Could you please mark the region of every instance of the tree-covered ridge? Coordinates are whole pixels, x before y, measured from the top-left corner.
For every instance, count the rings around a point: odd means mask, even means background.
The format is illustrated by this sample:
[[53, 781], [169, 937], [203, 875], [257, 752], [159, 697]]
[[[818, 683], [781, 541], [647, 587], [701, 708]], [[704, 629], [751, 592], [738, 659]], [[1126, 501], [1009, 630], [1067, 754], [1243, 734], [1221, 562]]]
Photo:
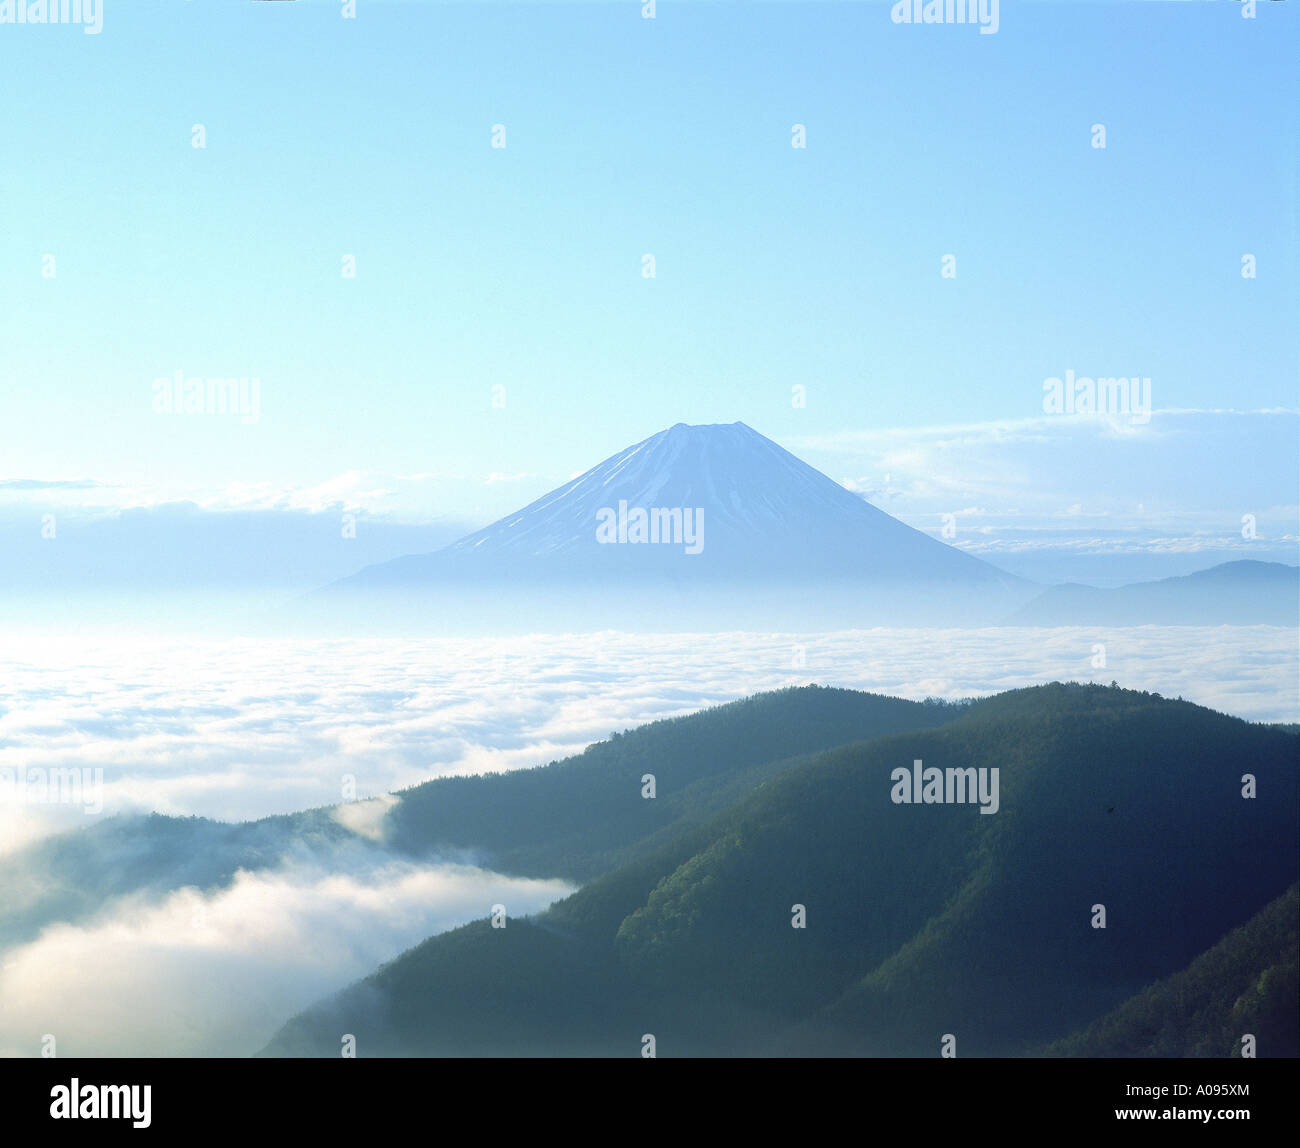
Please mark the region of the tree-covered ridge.
[[[646, 839], [707, 819], [786, 766], [789, 760], [847, 743], [904, 731], [937, 727], [964, 712], [965, 705], [937, 701], [919, 702], [815, 685], [777, 690], [612, 735], [566, 761], [509, 773], [438, 779], [400, 793], [401, 802], [390, 815], [393, 844], [415, 853], [447, 847], [473, 849], [500, 872], [588, 880], [630, 858]], [[654, 776], [655, 798], [642, 798], [645, 776]]]
[[[1180, 970], [1294, 883], [1298, 866], [1296, 736], [1180, 702], [1117, 688], [1060, 684], [1006, 693], [971, 706], [950, 724], [844, 745], [778, 770], [708, 821], [684, 821], [643, 845], [632, 858], [534, 919], [494, 930], [484, 921], [425, 941], [360, 984], [291, 1022], [270, 1047], [271, 1054], [333, 1054], [337, 1031], [354, 1032], [370, 1055], [556, 1054], [637, 1055], [642, 1033], [656, 1033], [661, 1054], [861, 1053], [936, 1056], [941, 1033], [957, 1034], [959, 1055], [1020, 1055], [1089, 1024], [1152, 982]], [[918, 759], [939, 767], [1000, 769], [1001, 809], [990, 817], [970, 805], [894, 805], [890, 771]], [[497, 1019], [489, 1030], [476, 1023], [476, 1000]], [[1256, 798], [1241, 796], [1246, 772], [1255, 777]], [[1093, 928], [1098, 904], [1107, 909], [1106, 929]], [[807, 928], [791, 928], [796, 906], [802, 906]]]

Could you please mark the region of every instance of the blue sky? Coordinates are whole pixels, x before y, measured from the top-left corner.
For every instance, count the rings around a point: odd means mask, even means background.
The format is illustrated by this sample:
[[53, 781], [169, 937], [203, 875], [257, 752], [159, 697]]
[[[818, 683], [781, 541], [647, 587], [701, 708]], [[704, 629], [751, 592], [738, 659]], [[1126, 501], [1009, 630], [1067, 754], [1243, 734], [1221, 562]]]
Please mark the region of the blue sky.
[[[1258, 513], [1270, 542], [1294, 547], [1296, 489], [1296, 5], [1261, 3], [1252, 21], [1232, 2], [1002, 3], [997, 35], [966, 26], [896, 26], [885, 3], [659, 3], [656, 19], [642, 20], [639, 3], [405, 3], [359, 0], [356, 20], [341, 19], [339, 3], [104, 3], [103, 30], [0, 24], [0, 180], [7, 208], [0, 249], [0, 481], [93, 479], [123, 505], [188, 497], [212, 506], [358, 506], [413, 522], [452, 517], [476, 524], [521, 504], [626, 445], [673, 423], [745, 421], [913, 524], [937, 532], [942, 511], [1007, 541], [1019, 527], [1078, 542], [1105, 528], [1178, 538], [1206, 530], [1230, 544], [1242, 513]], [[1150, 377], [1155, 417], [1140, 428], [1043, 419], [1042, 380], [1065, 373]], [[154, 414], [152, 381], [174, 375], [260, 379], [259, 419]], [[1, 499], [36, 508], [46, 495], [0, 487]], [[1241, 278], [1242, 254], [1257, 257], [1258, 278]], [[1091, 147], [1092, 124], [1106, 125], [1107, 148]], [[806, 125], [807, 148], [791, 148], [792, 125]], [[943, 255], [956, 255], [956, 279], [940, 276]], [[343, 255], [356, 256], [356, 279], [340, 276]], [[206, 148], [191, 147], [193, 124], [205, 126]], [[490, 147], [494, 124], [505, 125], [506, 147]]]

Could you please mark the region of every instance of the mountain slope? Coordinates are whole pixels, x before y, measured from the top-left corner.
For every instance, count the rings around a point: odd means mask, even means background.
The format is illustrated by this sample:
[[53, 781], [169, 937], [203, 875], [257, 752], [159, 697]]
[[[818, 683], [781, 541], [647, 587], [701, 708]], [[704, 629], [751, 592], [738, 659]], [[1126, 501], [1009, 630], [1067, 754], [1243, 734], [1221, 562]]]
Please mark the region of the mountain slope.
[[1243, 1035], [1253, 1035], [1258, 1057], [1300, 1057], [1300, 996], [1297, 973], [1300, 962], [1300, 886], [1294, 886], [1191, 963], [1187, 969], [1148, 987], [1079, 1033], [1048, 1046], [1043, 1055], [1102, 1057], [1210, 1057], [1241, 1056]]
[[[867, 1053], [877, 1055], [936, 1055], [940, 1033], [957, 1033], [965, 1056], [1022, 1052], [1075, 1031], [1191, 961], [1294, 882], [1297, 865], [1296, 737], [1183, 703], [1118, 689], [1057, 685], [1009, 693], [975, 704], [949, 725], [836, 748], [782, 772], [706, 824], [692, 824], [529, 921], [511, 919], [503, 930], [482, 922], [427, 940], [354, 987], [290, 1022], [266, 1051], [271, 1055], [335, 1055], [339, 1031], [357, 1034], [364, 1055], [560, 1054], [639, 1055], [641, 1034], [655, 1033], [661, 1054]], [[917, 759], [942, 768], [1000, 769], [1000, 809], [988, 816], [968, 804], [900, 805], [890, 801], [892, 771]], [[1257, 778], [1258, 798], [1241, 798], [1243, 761]], [[1107, 929], [1090, 925], [1098, 902], [1108, 907]], [[804, 906], [806, 929], [791, 928], [795, 905]]]

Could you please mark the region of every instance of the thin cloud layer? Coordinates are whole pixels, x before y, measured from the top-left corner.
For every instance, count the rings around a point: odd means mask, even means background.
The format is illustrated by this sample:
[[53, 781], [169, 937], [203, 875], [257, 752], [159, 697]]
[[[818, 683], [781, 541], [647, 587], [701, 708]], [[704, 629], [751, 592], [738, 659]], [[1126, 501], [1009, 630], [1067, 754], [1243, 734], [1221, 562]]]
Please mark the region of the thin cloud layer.
[[[1293, 410], [1209, 411], [1163, 409], [1142, 425], [1108, 415], [1044, 415], [971, 424], [856, 430], [798, 436], [784, 444], [877, 505], [914, 526], [939, 535], [945, 514], [954, 518], [957, 532], [947, 538], [963, 548], [981, 531], [1004, 543], [1036, 534], [1040, 546], [1067, 549], [1098, 535], [1124, 541], [1127, 549], [1183, 552], [1242, 549], [1240, 556], [1294, 560], [1298, 508], [1294, 503], [1295, 440], [1300, 414]], [[1243, 547], [1242, 515], [1254, 515], [1257, 535]], [[1055, 576], [1072, 577], [1067, 563]]]

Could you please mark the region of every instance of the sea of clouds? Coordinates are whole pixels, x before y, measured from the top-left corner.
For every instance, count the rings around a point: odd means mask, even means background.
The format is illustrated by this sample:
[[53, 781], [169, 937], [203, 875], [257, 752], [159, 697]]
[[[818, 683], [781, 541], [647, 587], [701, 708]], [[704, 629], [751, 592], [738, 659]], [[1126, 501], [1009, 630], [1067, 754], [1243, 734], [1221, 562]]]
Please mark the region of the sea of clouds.
[[166, 640], [98, 645], [84, 639], [46, 639], [0, 649], [0, 777], [31, 769], [103, 769], [102, 811], [13, 802], [0, 785], [0, 854], [46, 831], [121, 812], [142, 811], [242, 820], [381, 794], [439, 776], [536, 766], [575, 752], [611, 733], [772, 688], [814, 682], [917, 698], [974, 696], [1052, 680], [1098, 681], [1177, 696], [1253, 721], [1300, 721], [1295, 635], [1287, 627], [1212, 627], [914, 629], [848, 631], [822, 634], [554, 635], [492, 639], [350, 640]]
[[375, 844], [364, 863], [344, 870], [314, 858], [287, 857], [270, 870], [239, 874], [228, 888], [116, 897], [89, 920], [48, 922], [37, 938], [0, 952], [0, 1055], [38, 1055], [45, 1034], [58, 1038], [60, 1055], [246, 1055], [259, 1049], [285, 1019], [429, 935], [485, 915], [500, 902], [514, 915], [538, 911], [570, 889], [561, 881], [519, 881], [467, 864], [412, 864], [382, 850], [382, 794], [437, 776], [516, 769], [561, 758], [612, 732], [780, 686], [817, 682], [915, 698], [975, 696], [1050, 680], [1098, 681], [1177, 696], [1254, 721], [1300, 721], [1295, 634], [1287, 628], [1262, 626], [858, 631], [816, 634], [557, 635], [494, 639], [350, 640], [164, 640], [127, 644], [50, 638], [0, 651], [0, 778], [51, 769], [103, 770], [93, 805], [40, 804], [0, 785], [0, 856], [52, 832], [74, 830], [117, 813], [151, 811], [238, 820], [358, 799], [339, 816], [359, 837]]

